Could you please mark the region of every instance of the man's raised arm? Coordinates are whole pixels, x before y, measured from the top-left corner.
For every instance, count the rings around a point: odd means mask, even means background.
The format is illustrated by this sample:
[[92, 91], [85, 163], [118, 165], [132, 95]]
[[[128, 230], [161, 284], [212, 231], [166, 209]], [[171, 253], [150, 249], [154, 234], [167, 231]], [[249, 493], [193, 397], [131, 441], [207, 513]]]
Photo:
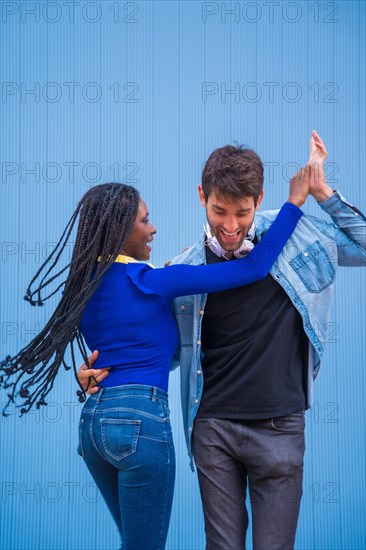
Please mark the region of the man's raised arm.
[[[366, 216], [358, 209], [347, 201], [339, 191], [335, 191], [331, 189], [326, 180], [324, 168], [324, 164], [328, 154], [323, 142], [317, 132], [313, 130], [310, 142], [310, 156], [307, 165], [311, 166], [310, 192], [324, 211], [331, 216], [333, 224], [317, 218], [312, 218], [314, 223], [321, 232], [334, 234], [336, 242], [336, 248], [333, 252], [336, 256], [337, 261], [340, 266], [366, 266]], [[328, 254], [332, 255], [332, 250], [327, 250]]]

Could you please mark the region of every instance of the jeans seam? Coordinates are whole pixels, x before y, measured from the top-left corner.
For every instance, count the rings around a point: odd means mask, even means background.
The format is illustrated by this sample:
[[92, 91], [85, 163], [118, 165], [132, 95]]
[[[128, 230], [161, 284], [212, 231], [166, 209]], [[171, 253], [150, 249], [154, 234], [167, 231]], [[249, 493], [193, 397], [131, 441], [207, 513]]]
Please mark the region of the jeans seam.
[[120, 407], [115, 408], [98, 410], [95, 414], [103, 414], [107, 412], [130, 412], [140, 414], [153, 420], [163, 423], [165, 422], [165, 419], [146, 412], [139, 409], [128, 408]]
[[[114, 400], [117, 398], [120, 399], [128, 399], [132, 397], [136, 397], [145, 399], [150, 401], [152, 398], [152, 396], [147, 394], [132, 394], [129, 393], [125, 395], [118, 395], [107, 397], [104, 394], [103, 399], [103, 401]], [[157, 397], [155, 402], [165, 402], [166, 399], [158, 396]]]
[[160, 532], [159, 548], [161, 547], [161, 543], [163, 535], [163, 530], [165, 522], [167, 497], [169, 486], [171, 472], [169, 467], [171, 462], [170, 459], [169, 442], [167, 438], [165, 442], [167, 449], [167, 459], [168, 457], [167, 464], [168, 474], [166, 477], [165, 491], [163, 509], [162, 522]]
[[99, 450], [96, 444], [93, 433], [93, 426], [95, 418], [95, 408], [94, 411], [92, 415], [92, 418], [90, 422], [90, 438], [93, 446], [95, 450], [103, 460], [107, 460], [105, 458]]
[[158, 439], [153, 437], [145, 436], [141, 436], [140, 434], [139, 439], [143, 439], [159, 442], [166, 443], [166, 440], [162, 439]]
[[84, 451], [82, 439], [82, 432], [84, 424], [84, 419], [80, 417], [78, 429], [79, 441], [80, 456], [84, 459], [85, 452]]

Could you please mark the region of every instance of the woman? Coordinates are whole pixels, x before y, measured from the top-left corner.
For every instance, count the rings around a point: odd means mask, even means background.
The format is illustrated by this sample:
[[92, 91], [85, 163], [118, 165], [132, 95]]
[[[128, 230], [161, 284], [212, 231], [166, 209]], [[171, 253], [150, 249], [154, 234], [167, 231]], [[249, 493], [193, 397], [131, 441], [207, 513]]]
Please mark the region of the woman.
[[[291, 180], [290, 196], [267, 233], [251, 253], [244, 258], [210, 266], [172, 266], [166, 269], [154, 269], [147, 264], [137, 262], [149, 260], [150, 243], [156, 230], [149, 221], [146, 204], [133, 187], [116, 183], [99, 185], [89, 190], [80, 201], [56, 248], [38, 271], [28, 287], [25, 298], [33, 305], [40, 305], [65, 285], [63, 296], [53, 315], [38, 336], [14, 357], [7, 357], [1, 366], [3, 387], [11, 388], [9, 403], [19, 396], [24, 401], [20, 411], [24, 415], [34, 406], [46, 405], [45, 399], [51, 390], [60, 367], [69, 368], [64, 359], [66, 348], [70, 344], [73, 369], [76, 377], [75, 342], [87, 363], [84, 339], [90, 348], [100, 350], [99, 367], [112, 366], [106, 387], [90, 397], [84, 406], [81, 417], [79, 451], [105, 499], [122, 537], [124, 550], [164, 549], [172, 504], [175, 469], [174, 449], [169, 420], [167, 389], [170, 362], [178, 342], [177, 328], [171, 309], [171, 301], [175, 296], [218, 291], [250, 283], [265, 277], [302, 215], [298, 207], [302, 205], [308, 193], [309, 177]], [[64, 248], [79, 215], [79, 223], [71, 263], [53, 276], [49, 276]], [[46, 297], [41, 296], [42, 291], [69, 267], [68, 278]], [[51, 264], [35, 290], [30, 289], [51, 260]], [[80, 398], [84, 401], [84, 391], [78, 391]], [[263, 253], [270, 246], [271, 254]]]

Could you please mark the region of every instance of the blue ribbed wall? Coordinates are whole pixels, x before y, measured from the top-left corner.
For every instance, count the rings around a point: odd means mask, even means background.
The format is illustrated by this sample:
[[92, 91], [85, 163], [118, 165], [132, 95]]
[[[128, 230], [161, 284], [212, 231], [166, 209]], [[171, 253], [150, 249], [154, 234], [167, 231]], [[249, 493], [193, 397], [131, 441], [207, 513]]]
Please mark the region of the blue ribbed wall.
[[[61, 232], [83, 191], [96, 183], [117, 179], [137, 185], [149, 204], [152, 221], [158, 228], [152, 260], [158, 266], [195, 240], [205, 219], [195, 191], [204, 161], [213, 149], [228, 143], [244, 143], [256, 149], [266, 164], [265, 209], [279, 206], [285, 198], [292, 164], [307, 162], [310, 131], [317, 128], [329, 151], [327, 170], [329, 181], [361, 209], [366, 210], [365, 163], [365, 2], [347, 1], [328, 2], [114, 1], [59, 2], [1, 2], [1, 218], [1, 356], [17, 351], [46, 320], [56, 302], [35, 310], [21, 300], [28, 282]], [[315, 405], [307, 415], [306, 474], [296, 549], [360, 549], [365, 547], [365, 445], [365, 272], [360, 269], [339, 270], [326, 356], [315, 389]], [[1, 549], [115, 549], [119, 543], [115, 527], [76, 450], [79, 406], [75, 399], [76, 384], [65, 372], [58, 380], [47, 407], [21, 420], [14, 415], [1, 421]], [[178, 374], [171, 377], [170, 390], [178, 463], [176, 491], [167, 548], [177, 550], [204, 549], [203, 521], [196, 478], [189, 470], [180, 419]], [[321, 215], [315, 201], [310, 200], [306, 211]]]

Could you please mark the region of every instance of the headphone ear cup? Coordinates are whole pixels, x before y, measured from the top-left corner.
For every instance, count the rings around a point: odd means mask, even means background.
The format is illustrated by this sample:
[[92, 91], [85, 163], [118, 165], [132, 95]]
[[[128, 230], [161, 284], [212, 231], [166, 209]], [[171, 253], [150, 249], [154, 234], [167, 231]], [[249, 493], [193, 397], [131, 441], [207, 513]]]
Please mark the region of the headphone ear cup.
[[212, 237], [208, 245], [215, 254], [220, 257], [225, 257], [226, 253], [225, 249], [222, 248], [216, 237]]
[[234, 256], [237, 258], [241, 258], [249, 254], [254, 247], [254, 244], [249, 239], [245, 239], [239, 249], [234, 251]]
[[216, 237], [212, 236], [211, 229], [208, 223], [207, 223], [204, 229], [207, 237], [207, 244], [214, 254], [215, 254], [219, 257], [225, 257], [226, 252], [221, 246]]

